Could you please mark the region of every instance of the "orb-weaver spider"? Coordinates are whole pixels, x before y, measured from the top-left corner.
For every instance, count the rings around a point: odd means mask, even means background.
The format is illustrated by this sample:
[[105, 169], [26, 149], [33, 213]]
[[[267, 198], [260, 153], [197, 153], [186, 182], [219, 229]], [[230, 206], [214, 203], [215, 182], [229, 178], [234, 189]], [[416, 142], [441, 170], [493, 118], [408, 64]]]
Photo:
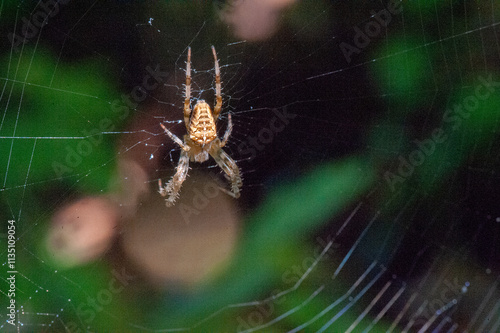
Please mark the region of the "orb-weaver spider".
[[184, 121], [188, 132], [184, 137], [182, 141], [162, 124], [160, 124], [163, 129], [170, 138], [181, 147], [181, 153], [175, 174], [164, 187], [160, 178], [158, 181], [159, 192], [162, 196], [167, 197], [165, 200], [167, 208], [172, 206], [179, 195], [181, 187], [187, 176], [189, 167], [189, 161], [202, 162], [207, 161], [210, 155], [224, 172], [226, 176], [231, 183], [231, 191], [220, 189], [235, 198], [240, 197], [240, 189], [242, 186], [242, 181], [239, 169], [234, 160], [222, 149], [226, 144], [232, 130], [231, 114], [228, 115], [228, 127], [221, 141], [217, 136], [216, 121], [220, 115], [222, 104], [220, 70], [216, 53], [214, 46], [212, 46], [212, 52], [214, 57], [215, 67], [215, 89], [216, 103], [212, 113], [209, 105], [203, 100], [198, 100], [192, 111], [190, 107], [191, 89], [191, 48], [188, 48], [186, 71], [186, 79], [184, 109]]

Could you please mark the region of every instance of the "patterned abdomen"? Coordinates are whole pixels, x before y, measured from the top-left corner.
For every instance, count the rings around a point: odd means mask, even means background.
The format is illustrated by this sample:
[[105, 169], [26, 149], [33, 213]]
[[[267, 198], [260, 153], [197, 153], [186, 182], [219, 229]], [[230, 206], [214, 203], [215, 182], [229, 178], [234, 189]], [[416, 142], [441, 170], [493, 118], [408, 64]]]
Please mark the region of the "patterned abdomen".
[[191, 116], [189, 129], [189, 133], [190, 139], [197, 143], [201, 145], [207, 144], [211, 142], [217, 137], [215, 121], [212, 114], [210, 107], [207, 103], [203, 101], [199, 101], [195, 106]]

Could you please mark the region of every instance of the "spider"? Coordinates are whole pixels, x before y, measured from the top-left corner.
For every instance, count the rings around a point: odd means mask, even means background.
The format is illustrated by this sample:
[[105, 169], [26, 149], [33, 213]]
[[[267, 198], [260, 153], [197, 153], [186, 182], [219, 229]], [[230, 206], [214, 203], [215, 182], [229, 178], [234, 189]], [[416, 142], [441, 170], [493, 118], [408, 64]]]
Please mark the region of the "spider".
[[189, 167], [189, 161], [200, 162], [204, 162], [208, 160], [210, 155], [224, 172], [226, 177], [231, 183], [231, 191], [220, 189], [234, 198], [239, 198], [242, 185], [242, 181], [239, 169], [234, 160], [222, 149], [226, 144], [232, 130], [231, 114], [228, 115], [228, 126], [221, 141], [217, 136], [216, 121], [220, 115], [222, 104], [220, 70], [214, 45], [211, 47], [214, 58], [215, 66], [215, 91], [216, 103], [213, 112], [208, 104], [203, 100], [198, 100], [192, 111], [190, 107], [191, 89], [191, 49], [189, 46], [187, 54], [186, 79], [184, 109], [184, 121], [186, 126], [187, 132], [182, 141], [162, 124], [159, 123], [168, 136], [181, 148], [181, 152], [175, 175], [169, 181], [164, 187], [160, 178], [158, 181], [159, 192], [163, 197], [167, 197], [165, 200], [167, 208], [173, 206], [175, 201], [179, 194], [181, 187], [187, 176]]

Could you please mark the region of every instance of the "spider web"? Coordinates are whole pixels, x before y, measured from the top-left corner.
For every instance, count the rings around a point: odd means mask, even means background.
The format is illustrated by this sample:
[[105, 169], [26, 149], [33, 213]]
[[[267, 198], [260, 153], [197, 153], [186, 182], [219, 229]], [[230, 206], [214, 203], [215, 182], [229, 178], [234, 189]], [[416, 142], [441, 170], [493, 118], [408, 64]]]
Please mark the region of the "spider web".
[[[221, 22], [222, 2], [155, 3], [147, 1], [71, 2], [0, 2], [1, 50], [0, 90], [1, 248], [1, 329], [8, 331], [96, 331], [103, 330], [161, 332], [192, 331], [377, 332], [494, 332], [500, 330], [498, 167], [499, 104], [500, 8], [496, 1], [419, 1], [408, 2], [380, 1], [347, 3], [298, 1], [278, 13], [276, 33], [261, 43], [233, 36], [235, 28]], [[214, 105], [214, 73], [210, 46], [215, 45], [221, 69], [224, 104], [218, 125], [222, 137], [230, 112], [235, 127], [225, 149], [241, 169], [245, 184], [236, 208], [244, 223], [236, 265], [210, 286], [185, 291], [165, 280], [160, 286], [138, 276], [148, 275], [128, 263], [130, 253], [123, 249], [151, 215], [165, 208], [155, 192], [158, 179], [168, 180], [177, 164], [179, 150], [160, 129], [160, 121], [181, 137], [185, 128], [182, 120], [187, 46], [192, 46], [192, 105], [201, 98]], [[43, 249], [54, 216], [61, 207], [82, 197], [103, 195], [118, 191], [123, 221], [108, 253], [64, 271], [51, 263]], [[261, 225], [261, 207], [270, 207], [283, 214], [304, 202], [305, 206], [319, 205], [318, 213], [305, 216], [307, 226], [280, 227], [279, 216]], [[325, 173], [339, 179], [337, 196], [343, 198], [335, 209], [322, 199], [328, 179], [321, 167], [336, 165]], [[210, 174], [220, 186], [230, 186], [214, 162], [191, 164], [190, 174]], [[16, 273], [10, 273], [8, 257], [8, 220], [16, 221]], [[15, 274], [16, 325], [8, 324], [9, 279]], [[89, 312], [88, 299], [104, 294], [101, 290], [120, 290]], [[123, 160], [133, 160], [145, 173], [124, 173]], [[194, 176], [183, 186], [200, 189], [203, 183]], [[44, 11], [50, 13], [47, 25], [35, 26]], [[312, 190], [300, 182], [305, 177], [314, 185]], [[341, 179], [354, 178], [343, 188]], [[137, 192], [133, 200], [122, 199]], [[184, 187], [181, 196], [191, 192]]]

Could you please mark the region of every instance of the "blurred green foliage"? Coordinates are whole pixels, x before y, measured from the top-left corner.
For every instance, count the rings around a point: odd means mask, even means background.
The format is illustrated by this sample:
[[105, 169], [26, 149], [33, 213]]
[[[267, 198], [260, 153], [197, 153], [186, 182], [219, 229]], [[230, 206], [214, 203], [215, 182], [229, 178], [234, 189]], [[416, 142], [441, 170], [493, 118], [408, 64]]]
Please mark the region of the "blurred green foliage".
[[[113, 137], [101, 133], [119, 128], [124, 122], [111, 112], [110, 102], [119, 96], [110, 77], [106, 75], [106, 68], [99, 68], [102, 65], [91, 61], [81, 61], [77, 63], [65, 63], [57, 60], [55, 55], [39, 47], [36, 51], [29, 47], [25, 47], [22, 54], [4, 55], [0, 63], [0, 71], [8, 74], [9, 100], [3, 104], [10, 111], [5, 114], [2, 130], [4, 153], [0, 155], [0, 164], [4, 173], [9, 172], [5, 187], [15, 187], [26, 182], [31, 183], [58, 178], [64, 180], [70, 178], [72, 185], [77, 178], [86, 177], [86, 181], [79, 184], [81, 191], [96, 192], [102, 190], [109, 181], [114, 169]], [[103, 119], [107, 119], [106, 126], [102, 129]], [[89, 172], [98, 168], [100, 172]], [[9, 137], [17, 138], [11, 141]]]
[[392, 100], [400, 102], [398, 110], [404, 115], [418, 104], [422, 96], [415, 92], [424, 91], [433, 85], [432, 76], [427, 74], [432, 72], [432, 68], [428, 59], [425, 53], [425, 49], [421, 44], [407, 36], [402, 36], [390, 38], [387, 46], [384, 46], [382, 51], [375, 55], [377, 61], [372, 65], [373, 76], [377, 86], [381, 93], [388, 94], [394, 98]]

